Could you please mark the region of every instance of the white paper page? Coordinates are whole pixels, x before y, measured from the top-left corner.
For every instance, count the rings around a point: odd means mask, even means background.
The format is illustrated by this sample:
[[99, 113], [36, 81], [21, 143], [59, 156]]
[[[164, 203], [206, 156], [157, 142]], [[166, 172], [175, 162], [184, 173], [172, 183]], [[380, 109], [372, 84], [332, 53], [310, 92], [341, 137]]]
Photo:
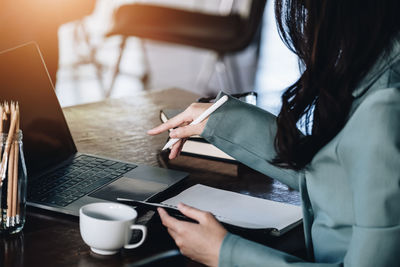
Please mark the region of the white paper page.
[[199, 209], [213, 213], [219, 221], [224, 222], [242, 227], [253, 229], [258, 229], [273, 228], [281, 230], [290, 225], [297, 222], [302, 219], [302, 214], [301, 207], [296, 206], [244, 195], [199, 184], [197, 184], [185, 190], [176, 196], [161, 203], [176, 206], [181, 202]]

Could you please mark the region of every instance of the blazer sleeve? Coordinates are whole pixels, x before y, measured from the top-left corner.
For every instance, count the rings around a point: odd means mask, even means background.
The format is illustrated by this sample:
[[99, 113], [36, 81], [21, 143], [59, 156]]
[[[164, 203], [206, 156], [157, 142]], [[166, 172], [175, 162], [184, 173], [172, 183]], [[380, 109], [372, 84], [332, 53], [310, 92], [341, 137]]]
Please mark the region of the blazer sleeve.
[[244, 164], [268, 176], [279, 180], [294, 189], [299, 190], [299, 173], [274, 166], [270, 162], [275, 156], [274, 140], [277, 128], [276, 123], [276, 117], [270, 113], [255, 106], [243, 102], [229, 96], [228, 101], [213, 113], [209, 118], [205, 128], [201, 135], [205, 139], [228, 154]]
[[245, 239], [233, 234], [228, 233], [224, 239], [220, 249], [219, 260], [219, 267], [257, 267], [262, 266], [285, 267], [338, 267], [343, 266], [342, 263], [331, 263], [333, 264], [307, 262], [299, 258], [289, 254]]

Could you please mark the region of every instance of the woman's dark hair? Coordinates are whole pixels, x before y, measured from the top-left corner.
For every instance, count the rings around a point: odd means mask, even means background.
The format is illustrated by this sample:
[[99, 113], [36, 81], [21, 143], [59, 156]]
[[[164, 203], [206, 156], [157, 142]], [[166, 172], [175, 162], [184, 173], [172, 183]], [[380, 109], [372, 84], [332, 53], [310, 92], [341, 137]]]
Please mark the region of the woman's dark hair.
[[[360, 81], [368, 72], [380, 56], [390, 51], [391, 45], [399, 32], [400, 0], [276, 0], [275, 10], [279, 31], [282, 39], [289, 48], [298, 55], [303, 71], [301, 77], [282, 94], [282, 107], [277, 119], [278, 130], [275, 140], [277, 156], [272, 162], [279, 166], [295, 169], [302, 169], [312, 160], [313, 156], [343, 128], [353, 100], [352, 92]], [[303, 123], [307, 133], [303, 136], [297, 128], [298, 123]]]

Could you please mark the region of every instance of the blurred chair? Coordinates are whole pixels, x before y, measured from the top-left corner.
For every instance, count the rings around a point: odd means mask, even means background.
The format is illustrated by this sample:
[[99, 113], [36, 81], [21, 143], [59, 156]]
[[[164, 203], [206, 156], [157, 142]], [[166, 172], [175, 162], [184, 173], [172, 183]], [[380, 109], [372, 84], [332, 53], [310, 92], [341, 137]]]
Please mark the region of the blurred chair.
[[[76, 59], [71, 63], [62, 65], [61, 67], [69, 70], [72, 74], [72, 80], [77, 82], [82, 78], [81, 75], [80, 67], [85, 66], [91, 66], [94, 70], [95, 79], [101, 92], [102, 96], [106, 98], [110, 97], [111, 91], [109, 88], [114, 86], [114, 79], [109, 86], [107, 78], [109, 70], [113, 70], [111, 75], [114, 75], [113, 61], [111, 60], [110, 64], [101, 57], [101, 53], [105, 49], [105, 34], [111, 21], [111, 18], [117, 8], [121, 5], [121, 1], [97, 0], [95, 10], [90, 17], [86, 17], [73, 22], [69, 25], [72, 30], [71, 38], [72, 42], [71, 48]], [[113, 49], [119, 49], [119, 44], [116, 43], [117, 47], [110, 47]], [[117, 54], [118, 61], [120, 61], [121, 53]], [[123, 46], [125, 46], [126, 39], [123, 38]], [[135, 78], [142, 78], [135, 75]]]
[[[244, 50], [252, 41], [262, 21], [266, 0], [249, 0], [248, 4], [245, 10], [239, 13], [233, 10], [234, 0], [221, 0], [220, 7], [230, 12], [218, 15], [173, 8], [138, 3], [120, 6], [114, 14], [114, 22], [113, 27], [107, 36], [118, 35], [122, 35], [125, 39], [130, 36], [159, 41], [190, 46], [213, 51], [215, 56], [214, 65], [210, 67], [209, 64], [204, 64], [199, 74], [199, 78], [208, 72], [207, 84], [215, 68], [220, 83], [221, 89], [230, 92], [235, 91], [235, 85], [238, 84], [232, 80], [236, 77], [230, 77], [227, 65], [224, 60], [227, 55]], [[113, 80], [115, 80], [119, 72], [121, 58], [124, 50], [126, 41], [122, 41], [120, 57], [117, 63]]]
[[[97, 60], [97, 56], [99, 47], [93, 44], [92, 43], [90, 34], [85, 23], [85, 19], [81, 19], [73, 22], [73, 35], [72, 41], [73, 43], [72, 48], [77, 56], [78, 60], [69, 66], [72, 70], [73, 76], [73, 80], [77, 81], [78, 79], [79, 67], [85, 65], [91, 65], [95, 68], [96, 81], [98, 82], [100, 90], [104, 93], [106, 91], [103, 76], [105, 67], [102, 63]], [[80, 44], [84, 44], [88, 51], [84, 54], [81, 50]]]

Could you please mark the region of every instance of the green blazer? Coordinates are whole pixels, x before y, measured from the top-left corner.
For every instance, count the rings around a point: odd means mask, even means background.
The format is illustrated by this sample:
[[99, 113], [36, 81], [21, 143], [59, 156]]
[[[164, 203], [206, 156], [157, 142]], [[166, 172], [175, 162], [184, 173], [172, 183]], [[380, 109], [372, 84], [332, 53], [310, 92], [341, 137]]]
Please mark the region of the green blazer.
[[341, 131], [325, 146], [316, 154], [306, 170], [301, 172], [295, 172], [273, 166], [267, 162], [275, 156], [274, 141], [276, 130], [275, 117], [267, 111], [231, 98], [224, 105], [211, 115], [202, 134], [204, 138], [241, 162], [300, 191], [303, 211], [306, 246], [312, 256], [309, 263], [297, 257], [244, 239], [236, 235], [227, 234], [220, 249], [219, 266], [274, 266], [356, 266], [365, 267], [400, 266], [400, 43], [396, 42], [391, 54], [380, 58], [370, 72], [353, 92], [354, 100], [347, 123]]

